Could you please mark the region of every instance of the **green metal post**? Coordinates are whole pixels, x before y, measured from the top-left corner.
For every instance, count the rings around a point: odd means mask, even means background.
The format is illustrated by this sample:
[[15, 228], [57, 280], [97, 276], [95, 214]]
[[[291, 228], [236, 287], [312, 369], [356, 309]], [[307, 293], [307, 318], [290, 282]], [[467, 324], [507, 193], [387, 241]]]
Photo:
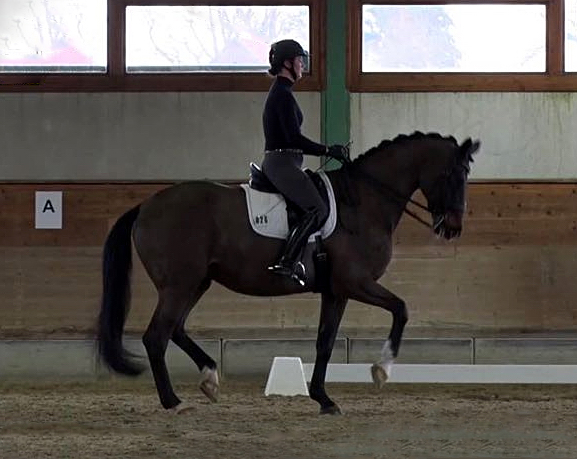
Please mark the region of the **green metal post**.
[[[326, 88], [321, 97], [322, 115], [322, 122], [321, 129], [323, 141], [327, 144], [344, 144], [348, 142], [350, 137], [350, 100], [346, 85], [346, 34], [347, 0], [326, 0], [327, 5], [326, 68]], [[339, 162], [332, 160], [325, 165], [325, 169], [329, 170], [339, 168]]]

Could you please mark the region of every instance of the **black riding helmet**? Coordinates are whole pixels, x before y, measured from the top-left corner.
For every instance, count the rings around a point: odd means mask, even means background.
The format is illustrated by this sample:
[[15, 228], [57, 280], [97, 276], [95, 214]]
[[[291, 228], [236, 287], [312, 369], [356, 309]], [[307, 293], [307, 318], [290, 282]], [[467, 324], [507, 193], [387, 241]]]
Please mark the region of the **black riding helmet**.
[[[270, 69], [268, 70], [269, 74], [276, 76], [284, 66], [284, 62], [287, 60], [291, 61], [295, 58], [299, 56], [303, 57], [305, 70], [308, 68], [308, 54], [297, 41], [290, 39], [278, 41], [272, 44], [269, 53], [269, 57]], [[293, 68], [287, 68], [291, 73], [296, 80]]]

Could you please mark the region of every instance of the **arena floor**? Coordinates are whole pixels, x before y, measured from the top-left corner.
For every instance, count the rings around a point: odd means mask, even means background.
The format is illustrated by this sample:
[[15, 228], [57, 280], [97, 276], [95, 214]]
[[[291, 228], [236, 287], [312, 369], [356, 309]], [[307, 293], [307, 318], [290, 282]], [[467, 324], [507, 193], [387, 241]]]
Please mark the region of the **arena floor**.
[[345, 415], [336, 417], [318, 416], [318, 405], [305, 397], [263, 397], [264, 381], [223, 381], [220, 403], [211, 404], [197, 389], [195, 384], [177, 384], [177, 393], [197, 407], [193, 411], [178, 415], [161, 410], [151, 379], [147, 377], [133, 382], [122, 379], [68, 383], [20, 383], [13, 381], [0, 383], [0, 457], [4, 459], [83, 458], [176, 458], [229, 459], [237, 458], [296, 459], [368, 458], [417, 459], [574, 459], [577, 455], [577, 386], [509, 386], [389, 385], [381, 392], [369, 385], [327, 384], [329, 392], [341, 407]]

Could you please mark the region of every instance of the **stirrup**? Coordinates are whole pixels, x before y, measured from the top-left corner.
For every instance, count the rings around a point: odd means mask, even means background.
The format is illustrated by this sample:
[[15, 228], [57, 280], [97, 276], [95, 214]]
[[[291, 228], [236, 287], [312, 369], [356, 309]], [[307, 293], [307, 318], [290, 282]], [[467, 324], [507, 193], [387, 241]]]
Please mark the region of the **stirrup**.
[[292, 269], [291, 277], [292, 279], [303, 287], [305, 286], [306, 282], [306, 270], [304, 265], [301, 261], [297, 261], [293, 266], [293, 271]]
[[285, 276], [289, 277], [300, 285], [304, 287], [306, 283], [306, 272], [303, 262], [297, 261], [292, 266], [285, 265], [280, 262], [273, 265], [268, 266], [268, 270], [273, 272], [276, 274]]

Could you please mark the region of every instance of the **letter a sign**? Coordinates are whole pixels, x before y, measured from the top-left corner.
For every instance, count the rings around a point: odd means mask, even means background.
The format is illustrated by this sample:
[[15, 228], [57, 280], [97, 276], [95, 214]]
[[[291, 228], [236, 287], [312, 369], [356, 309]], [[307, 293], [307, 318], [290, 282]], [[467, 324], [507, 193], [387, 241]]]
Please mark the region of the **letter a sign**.
[[35, 192], [35, 229], [62, 229], [62, 191], [52, 191], [48, 192], [40, 191]]

